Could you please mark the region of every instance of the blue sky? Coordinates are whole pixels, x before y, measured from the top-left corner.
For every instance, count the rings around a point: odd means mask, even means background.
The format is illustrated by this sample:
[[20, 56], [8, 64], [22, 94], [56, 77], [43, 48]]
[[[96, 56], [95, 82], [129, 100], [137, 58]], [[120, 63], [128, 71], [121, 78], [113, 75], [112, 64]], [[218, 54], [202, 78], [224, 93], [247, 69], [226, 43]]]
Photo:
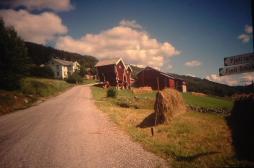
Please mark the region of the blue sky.
[[[3, 19], [18, 29], [25, 40], [36, 42], [51, 46], [84, 54], [94, 55], [101, 59], [111, 58], [115, 56], [124, 58], [127, 63], [154, 66], [164, 71], [186, 75], [187, 74], [219, 82], [233, 85], [238, 84], [240, 80], [254, 80], [253, 73], [220, 78], [217, 76], [219, 67], [223, 67], [223, 58], [252, 51], [251, 29], [251, 12], [249, 0], [174, 0], [137, 0], [87, 0], [83, 1], [75, 0], [64, 0], [56, 4], [50, 3], [53, 1], [46, 0], [48, 4], [32, 4], [25, 0], [18, 4], [15, 0], [9, 2], [4, 0], [1, 6]], [[46, 13], [51, 13], [55, 20], [53, 23], [49, 21], [49, 25], [56, 23], [54, 27], [45, 27], [52, 34], [33, 30], [29, 31], [43, 34], [39, 38], [29, 37], [30, 33], [22, 31], [19, 25], [12, 18], [17, 15], [26, 18], [38, 16], [38, 20], [44, 20], [37, 23], [45, 23], [48, 18], [42, 14]], [[126, 43], [126, 40], [135, 42], [135, 51], [129, 52], [123, 51], [126, 47], [117, 45], [121, 43], [133, 48], [132, 43]], [[140, 38], [147, 35], [146, 47], [142, 47], [143, 43]], [[147, 46], [156, 46], [156, 51], [151, 52]], [[126, 34], [121, 37], [116, 33], [120, 31]], [[8, 13], [7, 10], [16, 10], [11, 12]], [[19, 11], [23, 9], [23, 15]], [[94, 43], [96, 39], [100, 42]], [[45, 38], [41, 37], [45, 34]], [[113, 44], [109, 43], [113, 40]], [[168, 51], [170, 54], [164, 53]]]

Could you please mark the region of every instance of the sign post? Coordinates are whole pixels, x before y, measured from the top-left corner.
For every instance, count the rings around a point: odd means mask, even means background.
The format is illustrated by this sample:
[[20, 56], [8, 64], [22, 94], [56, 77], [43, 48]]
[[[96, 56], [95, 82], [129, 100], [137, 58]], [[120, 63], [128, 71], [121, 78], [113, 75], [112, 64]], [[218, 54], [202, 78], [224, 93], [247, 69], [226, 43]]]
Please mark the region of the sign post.
[[225, 67], [219, 69], [219, 74], [220, 76], [236, 74], [248, 72], [253, 72], [254, 70], [254, 53], [248, 53], [246, 54], [238, 55], [230, 57], [228, 57], [224, 58], [224, 65]]

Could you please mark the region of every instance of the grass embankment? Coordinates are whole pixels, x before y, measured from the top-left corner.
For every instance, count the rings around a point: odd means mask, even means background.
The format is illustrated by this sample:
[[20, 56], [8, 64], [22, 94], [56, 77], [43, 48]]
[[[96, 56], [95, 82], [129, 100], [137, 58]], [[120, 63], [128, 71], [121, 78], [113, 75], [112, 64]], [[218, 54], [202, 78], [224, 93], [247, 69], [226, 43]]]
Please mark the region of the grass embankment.
[[7, 91], [1, 90], [0, 93], [0, 115], [1, 115], [14, 111], [14, 110], [23, 109], [32, 105], [34, 102], [43, 97], [47, 97], [53, 95], [55, 95], [64, 90], [74, 85], [72, 85], [62, 80], [47, 79], [41, 78], [33, 78], [29, 77], [22, 80], [21, 84], [21, 88], [20, 90], [12, 91]]
[[[120, 90], [117, 98], [106, 98], [106, 89], [96, 87], [92, 87], [92, 91], [98, 107], [109, 115], [112, 120], [131, 135], [133, 139], [141, 143], [147, 149], [167, 159], [173, 167], [214, 167], [237, 166], [245, 165], [245, 162], [241, 162], [234, 158], [234, 152], [231, 143], [231, 138], [229, 129], [223, 116], [207, 113], [202, 113], [190, 111], [177, 117], [169, 125], [160, 125], [156, 126], [154, 136], [151, 135], [151, 129], [152, 125], [149, 121], [153, 112], [153, 108], [156, 92], [135, 95], [131, 91], [125, 90]], [[185, 101], [190, 104], [192, 96], [184, 96]], [[221, 107], [220, 99], [216, 103]], [[202, 103], [198, 105], [207, 105], [210, 103]], [[193, 102], [199, 101], [198, 98]], [[208, 99], [209, 100], [216, 100], [214, 99]]]

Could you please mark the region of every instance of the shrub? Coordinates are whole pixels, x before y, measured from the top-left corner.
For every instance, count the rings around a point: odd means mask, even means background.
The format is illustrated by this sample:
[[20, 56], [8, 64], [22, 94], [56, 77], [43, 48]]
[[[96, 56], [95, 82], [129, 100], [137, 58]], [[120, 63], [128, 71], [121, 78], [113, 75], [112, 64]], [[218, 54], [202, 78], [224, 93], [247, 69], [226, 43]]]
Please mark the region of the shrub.
[[30, 68], [30, 75], [37, 77], [53, 78], [54, 77], [54, 73], [52, 69], [48, 66], [40, 67], [38, 66], [34, 66]]
[[118, 92], [116, 88], [114, 87], [110, 88], [109, 88], [107, 92], [107, 97], [113, 97], [113, 98], [117, 97]]
[[227, 119], [228, 125], [229, 125], [231, 129], [232, 139], [232, 143], [234, 147], [236, 154], [237, 158], [241, 160], [245, 160], [254, 161], [254, 136], [251, 130], [254, 128], [254, 94], [250, 94], [248, 95], [244, 95], [240, 96], [235, 100], [233, 109], [232, 110], [231, 114]]
[[66, 81], [69, 83], [82, 83], [83, 82], [83, 78], [76, 72], [75, 72], [71, 75], [69, 75]]

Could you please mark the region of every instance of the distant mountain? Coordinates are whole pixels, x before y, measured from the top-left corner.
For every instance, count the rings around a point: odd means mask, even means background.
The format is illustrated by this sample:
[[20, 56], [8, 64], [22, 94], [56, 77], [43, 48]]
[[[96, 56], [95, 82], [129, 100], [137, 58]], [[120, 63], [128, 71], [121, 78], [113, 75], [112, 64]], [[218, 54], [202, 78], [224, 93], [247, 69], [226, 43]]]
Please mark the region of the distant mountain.
[[134, 79], [136, 79], [136, 75], [145, 68], [141, 68], [139, 67], [134, 65], [130, 65], [133, 71], [132, 70], [132, 75]]
[[28, 50], [28, 55], [30, 58], [32, 63], [38, 65], [45, 64], [53, 57], [54, 57], [71, 61], [76, 61], [76, 60], [81, 64], [85, 65], [87, 67], [94, 67], [94, 66], [98, 61], [95, 57], [86, 55], [82, 55], [75, 53], [65, 51], [56, 49], [38, 44], [30, 42], [25, 42], [25, 44]]
[[[248, 86], [230, 86], [214, 82], [208, 80], [195, 77], [188, 76], [175, 74], [169, 73], [173, 77], [182, 79], [185, 81], [186, 81], [188, 91], [191, 92], [201, 92], [209, 95], [222, 96], [231, 96], [235, 94], [244, 93], [254, 93], [254, 88], [253, 84]], [[136, 78], [136, 74], [142, 70], [144, 68], [140, 68], [136, 66], [132, 65], [134, 79]]]

